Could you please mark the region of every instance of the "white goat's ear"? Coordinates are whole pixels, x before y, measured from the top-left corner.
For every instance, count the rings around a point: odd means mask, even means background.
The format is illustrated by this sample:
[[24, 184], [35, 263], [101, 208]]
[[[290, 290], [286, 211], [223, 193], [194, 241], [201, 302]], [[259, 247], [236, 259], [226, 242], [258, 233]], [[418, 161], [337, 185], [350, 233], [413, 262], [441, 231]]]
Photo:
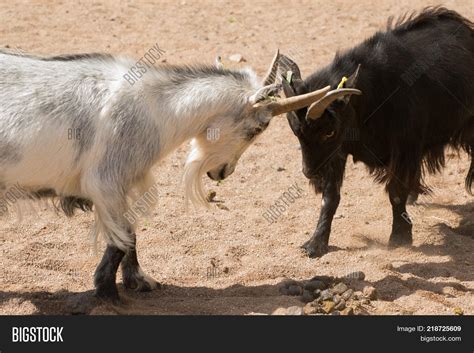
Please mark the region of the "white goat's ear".
[[253, 95], [249, 97], [249, 102], [252, 106], [253, 105], [257, 103], [268, 99], [269, 100], [276, 99], [274, 98], [279, 97], [279, 92], [280, 92], [282, 88], [281, 84], [271, 84], [266, 86], [265, 86], [256, 91]]
[[215, 64], [216, 68], [220, 70], [224, 69], [224, 67], [222, 61], [221, 56], [217, 56], [215, 60]]

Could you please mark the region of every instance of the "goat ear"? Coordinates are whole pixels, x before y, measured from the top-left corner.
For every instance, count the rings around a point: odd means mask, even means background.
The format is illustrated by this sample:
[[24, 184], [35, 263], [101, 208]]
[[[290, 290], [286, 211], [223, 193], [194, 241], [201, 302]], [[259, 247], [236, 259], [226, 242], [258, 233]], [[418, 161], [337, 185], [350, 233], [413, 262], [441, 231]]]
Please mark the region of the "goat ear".
[[[359, 63], [354, 73], [346, 80], [344, 84], [344, 88], [354, 89], [356, 87], [359, 76], [359, 73], [361, 65]], [[342, 97], [337, 99], [339, 101], [345, 104], [348, 104], [351, 98], [351, 95], [346, 95]]]
[[215, 59], [215, 65], [217, 69], [222, 70], [224, 67], [222, 61], [221, 56], [217, 56]]
[[266, 86], [265, 86], [256, 91], [253, 95], [249, 97], [249, 102], [251, 105], [255, 105], [257, 103], [273, 97], [277, 97], [279, 93], [281, 90], [281, 85], [279, 84], [271, 84]]
[[280, 73], [284, 75], [289, 71], [293, 72], [292, 73], [292, 78], [296, 80], [297, 79], [302, 79], [299, 67], [298, 66], [293, 60], [286, 56], [287, 55], [280, 54], [278, 60], [278, 68]]

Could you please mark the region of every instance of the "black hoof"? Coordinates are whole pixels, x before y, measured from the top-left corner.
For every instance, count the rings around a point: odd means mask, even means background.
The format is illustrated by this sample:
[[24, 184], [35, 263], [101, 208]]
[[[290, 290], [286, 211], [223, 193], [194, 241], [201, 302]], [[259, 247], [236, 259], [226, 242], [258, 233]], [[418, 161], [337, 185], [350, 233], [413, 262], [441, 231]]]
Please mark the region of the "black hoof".
[[118, 290], [115, 284], [112, 286], [101, 286], [97, 287], [94, 294], [97, 299], [110, 303], [114, 304], [118, 304], [120, 303], [120, 299], [119, 295]]
[[150, 277], [146, 275], [142, 275], [138, 273], [136, 273], [123, 278], [123, 284], [125, 288], [134, 290], [138, 292], [148, 292], [153, 290], [162, 288], [161, 284]]
[[323, 244], [315, 242], [311, 240], [309, 240], [303, 244], [302, 248], [305, 252], [310, 258], [317, 258], [322, 256], [328, 253], [329, 249], [327, 244]]
[[389, 245], [388, 243], [389, 248], [395, 248], [405, 246], [411, 246], [413, 241], [411, 233], [392, 233], [389, 240]]

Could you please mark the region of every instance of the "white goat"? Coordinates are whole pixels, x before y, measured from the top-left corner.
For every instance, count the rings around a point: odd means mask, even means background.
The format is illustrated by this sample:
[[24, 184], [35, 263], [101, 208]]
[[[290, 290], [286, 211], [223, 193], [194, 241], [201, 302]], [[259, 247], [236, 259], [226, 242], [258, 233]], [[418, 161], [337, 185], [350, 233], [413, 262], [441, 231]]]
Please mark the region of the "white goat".
[[[90, 209], [94, 206], [95, 220], [94, 235], [101, 234], [107, 242], [107, 248], [95, 274], [96, 296], [116, 301], [119, 297], [115, 282], [118, 265], [122, 265], [124, 286], [142, 291], [156, 288], [159, 284], [143, 273], [139, 266], [135, 246], [136, 239], [134, 225], [125, 216], [131, 202], [149, 189], [154, 183], [150, 170], [152, 166], [184, 142], [193, 139], [191, 152], [185, 167], [184, 178], [187, 198], [194, 203], [205, 203], [201, 182], [203, 172], [216, 181], [232, 174], [241, 155], [259, 133], [265, 129], [273, 116], [309, 105], [325, 94], [325, 89], [305, 95], [278, 100], [268, 98], [279, 90], [279, 85], [273, 84], [277, 66], [278, 52], [261, 87], [252, 70], [226, 70], [219, 66], [162, 66], [148, 71], [133, 87], [122, 77], [135, 62], [125, 58], [99, 54], [74, 55], [45, 58], [2, 52], [0, 54], [0, 198], [10, 186], [16, 185], [36, 197], [57, 196], [66, 215], [72, 216], [75, 208]], [[208, 140], [205, 133], [209, 129], [218, 129], [220, 136], [218, 140]]]

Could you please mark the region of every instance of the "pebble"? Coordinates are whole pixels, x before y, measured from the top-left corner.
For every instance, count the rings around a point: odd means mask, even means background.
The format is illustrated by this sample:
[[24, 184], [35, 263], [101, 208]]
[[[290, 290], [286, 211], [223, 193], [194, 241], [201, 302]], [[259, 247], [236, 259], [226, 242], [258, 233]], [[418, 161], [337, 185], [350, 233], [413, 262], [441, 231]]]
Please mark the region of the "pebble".
[[215, 198], [217, 193], [214, 191], [212, 190], [208, 192], [206, 199], [209, 202], [213, 202]]
[[347, 285], [341, 282], [337, 284], [332, 288], [333, 293], [337, 294], [341, 294], [348, 290], [348, 289]]
[[374, 287], [368, 286], [367, 286], [363, 288], [363, 293], [365, 297], [371, 300], [376, 300], [378, 295], [377, 291]]
[[329, 289], [328, 289], [321, 291], [320, 298], [321, 301], [332, 300], [333, 296], [333, 292]]
[[313, 315], [318, 313], [319, 311], [319, 307], [315, 307], [315, 306], [311, 304], [313, 303], [309, 303], [304, 306], [303, 311], [305, 315]]
[[323, 290], [328, 287], [326, 285], [323, 281], [317, 280], [311, 280], [304, 285], [304, 288], [311, 291], [314, 291], [318, 289], [321, 290]]
[[354, 271], [356, 272], [352, 272], [346, 275], [345, 278], [359, 280], [363, 281], [365, 279], [365, 275], [364, 272], [360, 271]]
[[332, 313], [331, 311], [331, 315], [338, 316], [340, 315], [340, 311], [336, 310], [335, 309]]
[[243, 61], [245, 61], [245, 60], [241, 54], [234, 54], [229, 56], [229, 60], [235, 62], [239, 63]]
[[352, 307], [347, 307], [341, 311], [341, 315], [347, 315], [345, 316], [354, 315], [354, 311]]
[[333, 296], [333, 302], [337, 305], [341, 300], [341, 296], [338, 294], [337, 294]]
[[327, 314], [329, 314], [335, 307], [335, 306], [334, 302], [330, 301], [323, 301], [321, 307], [322, 310]]
[[341, 298], [339, 302], [335, 307], [336, 310], [341, 310], [345, 309], [346, 305], [346, 304], [345, 300]]
[[288, 289], [288, 295], [295, 296], [302, 295], [303, 291], [303, 290], [300, 286], [296, 285], [290, 285]]
[[363, 297], [363, 293], [361, 291], [357, 291], [353, 293], [353, 299], [358, 300], [362, 298]]
[[303, 308], [302, 308], [298, 306], [292, 306], [286, 309], [286, 315], [291, 315], [295, 316], [304, 315]]
[[321, 290], [317, 289], [315, 290], [314, 290], [313, 294], [314, 298], [316, 298], [320, 297], [321, 293]]
[[307, 303], [312, 302], [314, 300], [314, 296], [313, 292], [312, 292], [308, 290], [304, 290], [302, 295], [300, 299], [302, 302]]
[[346, 301], [350, 299], [352, 296], [354, 292], [353, 289], [350, 288], [341, 295], [342, 299], [346, 300]]

